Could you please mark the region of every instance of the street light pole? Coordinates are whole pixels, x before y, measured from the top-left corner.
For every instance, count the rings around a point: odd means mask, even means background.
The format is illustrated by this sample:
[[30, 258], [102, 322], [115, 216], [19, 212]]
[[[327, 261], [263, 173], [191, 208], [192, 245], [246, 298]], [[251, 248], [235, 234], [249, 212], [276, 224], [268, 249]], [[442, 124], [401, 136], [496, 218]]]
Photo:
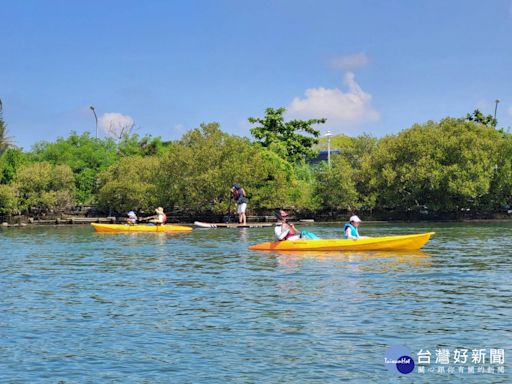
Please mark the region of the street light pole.
[[496, 117], [498, 104], [500, 101], [501, 100], [497, 99], [495, 101], [495, 107], [494, 116], [494, 120], [496, 120]]
[[327, 137], [328, 151], [327, 158], [328, 156], [328, 165], [330, 168], [331, 163], [330, 156], [330, 149], [331, 137], [333, 134], [328, 130], [325, 135]]
[[96, 132], [96, 140], [98, 137], [98, 120], [95, 110], [94, 106], [91, 105], [90, 108], [91, 109], [93, 113], [95, 118]]

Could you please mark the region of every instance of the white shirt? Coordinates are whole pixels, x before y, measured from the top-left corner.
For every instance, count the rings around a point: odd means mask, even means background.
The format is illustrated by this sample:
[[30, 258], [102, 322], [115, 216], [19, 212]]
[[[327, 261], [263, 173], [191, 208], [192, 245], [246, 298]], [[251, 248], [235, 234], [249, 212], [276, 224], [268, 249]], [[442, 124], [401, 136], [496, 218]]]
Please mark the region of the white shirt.
[[290, 231], [289, 229], [283, 230], [281, 223], [277, 223], [274, 229], [275, 238], [276, 237], [278, 241], [287, 240], [293, 240], [300, 239], [300, 235], [295, 235], [290, 237], [286, 239], [286, 237], [289, 233]]

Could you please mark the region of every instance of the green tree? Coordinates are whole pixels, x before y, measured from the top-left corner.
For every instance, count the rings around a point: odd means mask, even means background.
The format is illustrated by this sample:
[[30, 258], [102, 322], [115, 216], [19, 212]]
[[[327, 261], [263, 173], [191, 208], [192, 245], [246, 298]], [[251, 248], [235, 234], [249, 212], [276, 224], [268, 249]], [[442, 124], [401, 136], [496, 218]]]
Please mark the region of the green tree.
[[[308, 157], [314, 157], [314, 152], [311, 147], [318, 142], [317, 138], [320, 134], [320, 131], [313, 128], [312, 125], [325, 123], [327, 119], [293, 120], [286, 122], [284, 120], [283, 114], [286, 110], [282, 108], [275, 109], [271, 108], [267, 108], [265, 112], [266, 114], [264, 118], [257, 118], [251, 117], [248, 119], [250, 123], [260, 125], [250, 129], [251, 133], [260, 144], [267, 148], [277, 148], [277, 153], [283, 153], [290, 162], [298, 162], [303, 161]], [[305, 133], [311, 135], [306, 137]]]
[[229, 207], [233, 207], [229, 190], [233, 183], [240, 183], [249, 195], [251, 207], [268, 207], [286, 200], [289, 164], [267, 150], [252, 144], [247, 139], [227, 134], [221, 131], [217, 123], [209, 123], [186, 133], [181, 140], [173, 143], [168, 151], [162, 158], [159, 177], [162, 206], [177, 207], [197, 212], [226, 213]]
[[8, 148], [0, 157], [0, 184], [10, 184], [14, 178], [19, 167], [30, 162], [29, 155], [18, 148]]
[[8, 148], [13, 147], [12, 137], [7, 136], [7, 126], [3, 118], [3, 108], [1, 100], [0, 101], [0, 155], [2, 155]]
[[88, 203], [94, 200], [97, 187], [96, 181], [98, 174], [106, 169], [117, 160], [123, 157], [148, 156], [160, 155], [164, 152], [166, 147], [159, 137], [155, 138], [145, 136], [141, 138], [137, 135], [122, 134], [118, 142], [111, 138], [107, 138], [102, 140], [90, 137], [89, 133], [78, 134], [73, 131], [68, 138], [60, 138], [55, 142], [41, 142], [36, 144], [33, 149], [32, 154], [35, 161], [47, 161], [53, 164], [66, 164], [72, 168], [75, 180], [76, 192], [76, 198], [79, 203]]
[[317, 177], [316, 190], [317, 194], [320, 198], [323, 206], [329, 208], [331, 211], [336, 210], [353, 210], [359, 208], [358, 199], [358, 194], [356, 190], [355, 182], [353, 176], [353, 170], [349, 162], [342, 155], [333, 155], [331, 165], [325, 164], [320, 164], [316, 177]]
[[316, 175], [315, 170], [309, 164], [303, 163], [296, 163], [291, 170], [287, 187], [288, 193], [286, 196], [288, 200], [280, 206], [286, 207], [298, 212], [316, 210], [322, 207], [321, 199], [317, 193], [316, 182]]
[[112, 209], [118, 212], [125, 212], [131, 210], [151, 212], [159, 202], [157, 194], [157, 175], [159, 163], [157, 157], [148, 157], [134, 156], [132, 157], [126, 157], [113, 164], [99, 175], [100, 188], [98, 194], [98, 202], [101, 207], [105, 209]]
[[25, 165], [20, 168], [15, 176], [14, 183], [18, 197], [20, 210], [29, 213], [38, 213], [50, 211], [59, 211], [74, 205], [74, 180], [72, 171], [70, 167], [66, 165], [53, 165], [47, 162], [38, 162], [31, 164]]
[[14, 187], [9, 185], [0, 185], [0, 214], [12, 214], [17, 212], [17, 202], [16, 193]]
[[[370, 159], [377, 147], [378, 139], [366, 134], [355, 137], [351, 137], [344, 135], [336, 135], [331, 137], [331, 150], [339, 150], [342, 156], [349, 164], [351, 168], [350, 175], [353, 182], [358, 193], [358, 202], [354, 205], [365, 210], [370, 210], [374, 208], [376, 203], [376, 195], [375, 191], [371, 189], [371, 164]], [[321, 138], [317, 148], [324, 150], [327, 149], [327, 138]]]
[[161, 139], [159, 136], [155, 138], [148, 135], [141, 137], [139, 135], [135, 134], [132, 135], [124, 134], [121, 139], [118, 145], [118, 151], [119, 155], [124, 156], [150, 156], [161, 155], [165, 150], [167, 146]]
[[494, 210], [512, 209], [512, 135], [504, 133], [502, 133], [502, 137], [495, 140], [495, 144], [496, 162], [492, 168], [493, 177], [489, 191], [489, 192], [484, 198], [482, 204], [482, 208]]
[[465, 120], [485, 125], [486, 126], [495, 128], [497, 125], [497, 120], [491, 115], [490, 114], [486, 116], [481, 113], [479, 109], [475, 109], [473, 113], [471, 114], [467, 113]]
[[96, 177], [99, 172], [106, 169], [109, 166], [118, 158], [116, 143], [111, 139], [100, 140], [95, 138], [91, 138], [89, 133], [79, 134], [73, 132], [68, 138], [59, 138], [54, 142], [40, 142], [33, 146], [32, 155], [34, 161], [43, 162], [48, 162], [55, 165], [68, 165], [72, 169], [75, 182], [76, 200], [80, 203], [86, 203], [91, 202], [94, 198], [94, 193], [96, 189]]
[[473, 208], [478, 207], [483, 197], [489, 194], [495, 166], [497, 160], [496, 143], [503, 135], [495, 130], [490, 130], [484, 126], [459, 119], [447, 118], [438, 123], [430, 121], [422, 125], [418, 124], [393, 136], [388, 136], [381, 140], [371, 159], [371, 169], [373, 174], [370, 178], [370, 185], [378, 195], [378, 206], [387, 208], [409, 209], [425, 205], [432, 209], [442, 211], [453, 211], [459, 208]]

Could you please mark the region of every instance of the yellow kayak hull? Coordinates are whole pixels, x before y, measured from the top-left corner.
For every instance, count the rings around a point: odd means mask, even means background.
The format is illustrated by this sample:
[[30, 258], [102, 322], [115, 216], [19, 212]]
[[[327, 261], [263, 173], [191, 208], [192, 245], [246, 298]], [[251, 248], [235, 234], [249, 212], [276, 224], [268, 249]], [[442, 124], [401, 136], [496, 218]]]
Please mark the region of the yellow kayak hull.
[[165, 232], [188, 231], [192, 231], [192, 227], [186, 226], [168, 224], [159, 226], [155, 225], [135, 224], [137, 225], [119, 224], [111, 224], [95, 223], [91, 223], [91, 224], [97, 232], [108, 232], [112, 233], [119, 232]]
[[385, 251], [408, 250], [418, 250], [424, 246], [435, 232], [428, 232], [428, 233], [394, 236], [363, 238], [357, 240], [349, 239], [322, 239], [316, 240], [306, 239], [279, 241], [269, 242], [253, 245], [248, 248], [252, 250], [283, 251]]

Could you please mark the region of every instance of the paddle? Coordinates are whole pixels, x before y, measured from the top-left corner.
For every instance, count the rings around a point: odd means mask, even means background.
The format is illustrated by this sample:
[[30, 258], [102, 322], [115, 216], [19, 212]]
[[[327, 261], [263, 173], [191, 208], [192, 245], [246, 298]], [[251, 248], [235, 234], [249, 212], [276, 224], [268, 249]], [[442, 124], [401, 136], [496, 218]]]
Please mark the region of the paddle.
[[224, 218], [224, 223], [226, 223], [226, 224], [231, 222], [231, 212], [232, 198], [230, 195], [229, 200], [229, 202], [227, 210], [227, 213], [225, 217]]
[[137, 222], [147, 222], [147, 221], [152, 219], [156, 219], [158, 217], [155, 215], [152, 216], [140, 218], [138, 218]]

